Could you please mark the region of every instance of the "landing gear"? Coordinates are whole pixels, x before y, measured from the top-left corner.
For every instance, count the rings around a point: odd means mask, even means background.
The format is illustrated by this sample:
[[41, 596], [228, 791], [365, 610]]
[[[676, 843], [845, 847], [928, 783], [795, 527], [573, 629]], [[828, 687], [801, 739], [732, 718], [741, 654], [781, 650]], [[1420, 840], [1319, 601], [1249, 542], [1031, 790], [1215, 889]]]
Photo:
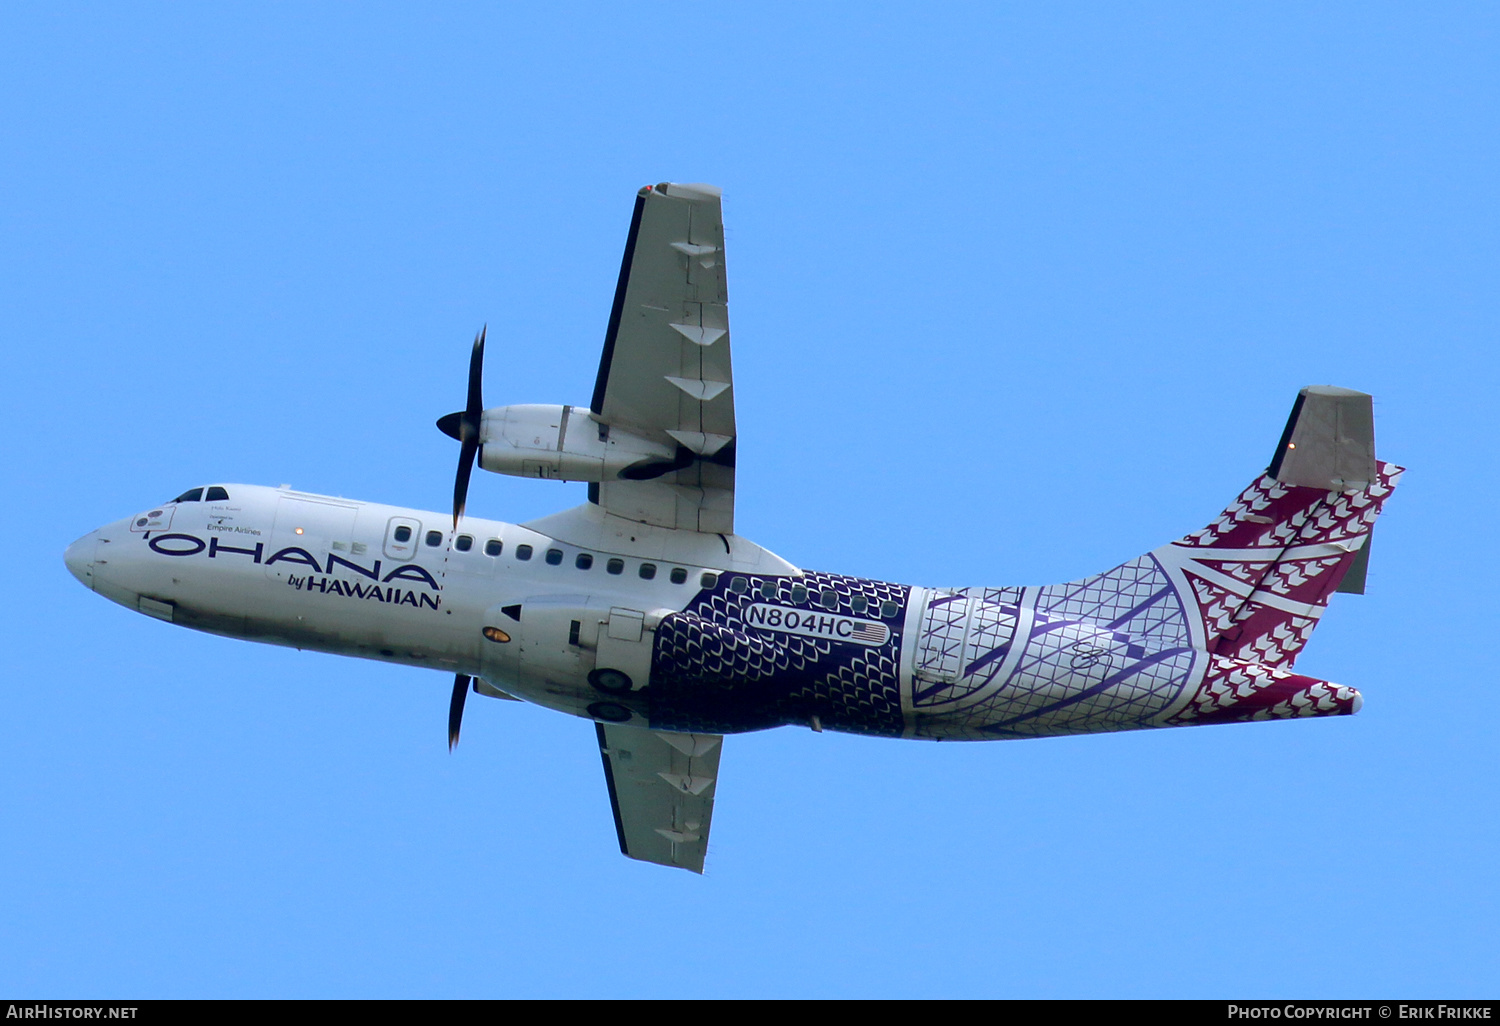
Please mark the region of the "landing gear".
[[599, 690], [608, 694], [617, 695], [627, 694], [632, 690], [633, 682], [629, 675], [621, 671], [610, 668], [598, 668], [589, 673], [587, 679], [590, 685]]
[[592, 718], [612, 723], [623, 723], [629, 720], [632, 715], [628, 709], [614, 702], [597, 702], [587, 706], [587, 712]]

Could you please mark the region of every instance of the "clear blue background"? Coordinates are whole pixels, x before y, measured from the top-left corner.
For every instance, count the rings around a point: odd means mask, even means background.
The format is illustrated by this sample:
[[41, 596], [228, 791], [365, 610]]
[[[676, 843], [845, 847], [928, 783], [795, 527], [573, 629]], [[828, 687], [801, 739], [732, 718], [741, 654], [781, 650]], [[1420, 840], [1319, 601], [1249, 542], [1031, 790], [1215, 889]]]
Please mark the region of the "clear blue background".
[[[1492, 4], [1312, 4], [6, 5], [0, 12], [0, 418], [8, 517], [0, 723], [0, 994], [39, 996], [1490, 996], [1500, 992], [1494, 660], [1500, 16]], [[1105, 568], [1205, 524], [1266, 464], [1298, 387], [1331, 382], [1375, 394], [1381, 455], [1412, 468], [1376, 533], [1368, 596], [1339, 596], [1297, 668], [1363, 689], [1359, 717], [977, 745], [930, 745], [787, 729], [728, 739], [706, 877], [630, 862], [618, 855], [591, 725], [530, 707], [472, 699], [458, 752], [443, 742], [449, 680], [441, 675], [200, 636], [123, 610], [78, 587], [61, 562], [73, 538], [199, 483], [249, 481], [443, 509], [457, 449], [431, 422], [462, 404], [468, 341], [488, 321], [487, 402], [588, 402], [635, 189], [665, 179], [723, 186], [741, 441], [738, 530], [802, 566], [933, 585], [1051, 583]], [[583, 487], [478, 475], [470, 510], [518, 521], [583, 501]]]

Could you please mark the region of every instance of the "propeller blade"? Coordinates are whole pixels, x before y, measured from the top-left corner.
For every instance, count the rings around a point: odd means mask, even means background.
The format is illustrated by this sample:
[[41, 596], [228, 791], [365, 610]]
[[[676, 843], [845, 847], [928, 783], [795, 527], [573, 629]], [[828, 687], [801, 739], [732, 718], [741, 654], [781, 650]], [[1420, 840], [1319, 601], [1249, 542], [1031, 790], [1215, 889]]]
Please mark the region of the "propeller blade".
[[465, 701], [471, 684], [471, 677], [457, 673], [450, 703], [448, 731], [450, 753], [458, 742]]
[[453, 509], [453, 526], [455, 530], [465, 510], [467, 493], [471, 472], [479, 451], [483, 416], [482, 381], [483, 354], [487, 331], [486, 324], [476, 336], [471, 353], [468, 381], [466, 406], [464, 410], [446, 415], [437, 421], [438, 429], [461, 442], [461, 451], [455, 481]]
[[468, 398], [465, 412], [475, 416], [483, 411], [483, 405], [481, 394], [483, 353], [487, 330], [487, 323], [477, 335], [471, 353], [468, 386]]
[[456, 531], [460, 519], [465, 511], [467, 491], [474, 462], [479, 446], [477, 433], [463, 439], [455, 483], [453, 509], [453, 526]]

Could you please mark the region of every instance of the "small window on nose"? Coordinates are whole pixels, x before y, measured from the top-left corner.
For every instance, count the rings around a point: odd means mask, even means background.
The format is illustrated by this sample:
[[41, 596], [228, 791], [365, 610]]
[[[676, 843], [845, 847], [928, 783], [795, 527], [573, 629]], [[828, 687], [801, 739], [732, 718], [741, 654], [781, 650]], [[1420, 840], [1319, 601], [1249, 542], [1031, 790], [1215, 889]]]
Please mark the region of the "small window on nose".
[[205, 499], [210, 502], [221, 501], [228, 501], [229, 497], [226, 489], [220, 486], [208, 487]]
[[191, 489], [170, 501], [179, 503], [184, 502], [194, 502], [201, 501], [204, 489], [201, 487]]

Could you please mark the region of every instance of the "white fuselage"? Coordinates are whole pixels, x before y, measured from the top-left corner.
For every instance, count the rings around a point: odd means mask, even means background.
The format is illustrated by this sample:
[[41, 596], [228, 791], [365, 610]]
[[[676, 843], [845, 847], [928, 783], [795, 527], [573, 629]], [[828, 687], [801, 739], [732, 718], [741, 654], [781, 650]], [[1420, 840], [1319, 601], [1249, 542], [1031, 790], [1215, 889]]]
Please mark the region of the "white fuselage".
[[[229, 485], [229, 500], [168, 503], [93, 531], [68, 549], [66, 564], [83, 583], [114, 602], [169, 622], [227, 636], [471, 675], [515, 697], [583, 716], [601, 694], [586, 681], [601, 624], [608, 625], [611, 609], [639, 611], [647, 634], [662, 615], [682, 609], [715, 575], [737, 568], [795, 574], [796, 569], [737, 536], [683, 539], [682, 533], [629, 524], [625, 534], [606, 540], [603, 519], [584, 510], [554, 518], [573, 541], [513, 524], [465, 516], [456, 531], [448, 514], [251, 485]], [[580, 610], [597, 614], [569, 643], [570, 621], [587, 619]], [[492, 643], [482, 631], [486, 626], [501, 628], [513, 640]]]
[[[590, 719], [665, 730], [722, 734], [795, 723], [884, 736], [981, 740], [1353, 712], [1360, 705], [1357, 692], [1224, 651], [1200, 599], [1206, 574], [1237, 580], [1219, 567], [1264, 566], [1259, 550], [1205, 548], [1195, 535], [1082, 581], [1039, 587], [931, 589], [798, 569], [744, 538], [649, 526], [586, 505], [523, 526], [465, 517], [455, 530], [450, 515], [257, 486], [229, 485], [196, 490], [203, 498], [169, 503], [90, 533], [67, 550], [67, 565], [84, 584], [121, 605], [184, 626], [235, 637], [435, 669], [476, 678], [481, 693], [524, 700]], [[1272, 617], [1315, 617], [1320, 607], [1269, 593], [1250, 606]], [[1347, 559], [1343, 549], [1275, 548], [1290, 561]], [[1246, 529], [1275, 532], [1258, 521], [1245, 514]]]

